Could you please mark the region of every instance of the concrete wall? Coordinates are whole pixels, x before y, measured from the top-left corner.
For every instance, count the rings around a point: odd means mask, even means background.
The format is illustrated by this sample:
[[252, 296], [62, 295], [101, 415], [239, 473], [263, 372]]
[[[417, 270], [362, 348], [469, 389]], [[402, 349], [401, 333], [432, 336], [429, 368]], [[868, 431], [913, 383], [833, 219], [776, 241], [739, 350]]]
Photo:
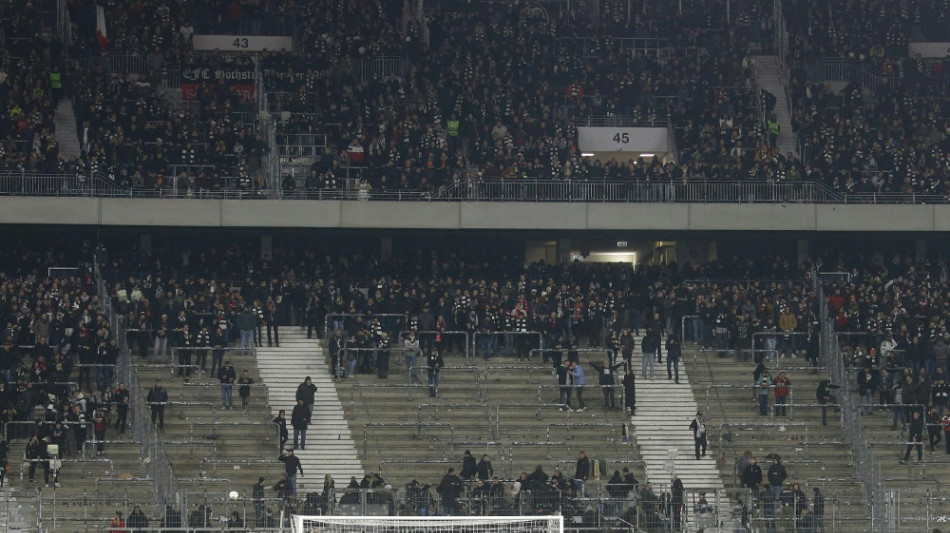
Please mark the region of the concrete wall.
[[0, 224], [135, 226], [156, 227], [338, 228], [450, 229], [633, 230], [707, 230], [718, 231], [741, 230], [837, 232], [861, 231], [950, 232], [950, 205], [715, 204], [685, 203], [649, 204], [472, 202], [428, 202], [216, 200], [17, 197], [0, 197]]

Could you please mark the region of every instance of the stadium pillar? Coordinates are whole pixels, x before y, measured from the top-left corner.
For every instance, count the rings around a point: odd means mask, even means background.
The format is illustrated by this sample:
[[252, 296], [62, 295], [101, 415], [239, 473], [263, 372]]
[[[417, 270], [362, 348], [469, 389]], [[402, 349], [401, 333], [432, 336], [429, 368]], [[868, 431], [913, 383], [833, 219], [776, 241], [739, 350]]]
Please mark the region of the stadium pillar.
[[261, 258], [271, 258], [273, 251], [273, 240], [271, 235], [265, 235], [261, 237], [260, 241], [261, 251]]
[[381, 261], [387, 261], [392, 258], [393, 246], [392, 237], [383, 237], [380, 241], [380, 257]]
[[140, 242], [139, 244], [140, 252], [147, 255], [151, 255], [152, 251], [152, 236], [149, 234], [140, 234]]
[[927, 240], [923, 238], [917, 238], [915, 241], [915, 258], [918, 263], [926, 259], [927, 253]]
[[573, 240], [568, 238], [558, 238], [556, 247], [557, 261], [560, 262], [571, 262], [571, 253], [573, 245]]
[[809, 259], [809, 241], [806, 239], [799, 239], [797, 242], [797, 264], [800, 265]]

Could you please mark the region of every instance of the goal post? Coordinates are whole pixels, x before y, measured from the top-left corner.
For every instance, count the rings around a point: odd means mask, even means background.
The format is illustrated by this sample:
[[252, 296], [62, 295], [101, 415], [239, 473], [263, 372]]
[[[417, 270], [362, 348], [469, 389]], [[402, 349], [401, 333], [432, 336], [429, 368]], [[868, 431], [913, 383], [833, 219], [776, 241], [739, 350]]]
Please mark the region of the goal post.
[[478, 517], [423, 517], [417, 516], [395, 517], [363, 516], [320, 516], [292, 515], [292, 533], [450, 533], [564, 533], [563, 516], [500, 516]]

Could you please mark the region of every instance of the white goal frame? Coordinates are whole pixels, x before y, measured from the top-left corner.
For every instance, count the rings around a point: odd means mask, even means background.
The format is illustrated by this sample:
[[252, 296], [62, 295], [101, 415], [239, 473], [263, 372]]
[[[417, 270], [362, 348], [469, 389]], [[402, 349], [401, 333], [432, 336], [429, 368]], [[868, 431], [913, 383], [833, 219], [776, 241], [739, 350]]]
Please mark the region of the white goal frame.
[[[400, 528], [404, 531], [442, 533], [455, 532], [460, 533], [497, 532], [504, 531], [504, 526], [529, 526], [510, 530], [538, 533], [564, 533], [563, 515], [515, 516], [430, 516], [344, 516], [322, 515], [291, 515], [292, 533], [324, 533], [332, 531], [371, 533], [375, 531], [392, 532]], [[322, 527], [324, 526], [341, 526], [338, 530]], [[304, 521], [311, 521], [309, 525]]]

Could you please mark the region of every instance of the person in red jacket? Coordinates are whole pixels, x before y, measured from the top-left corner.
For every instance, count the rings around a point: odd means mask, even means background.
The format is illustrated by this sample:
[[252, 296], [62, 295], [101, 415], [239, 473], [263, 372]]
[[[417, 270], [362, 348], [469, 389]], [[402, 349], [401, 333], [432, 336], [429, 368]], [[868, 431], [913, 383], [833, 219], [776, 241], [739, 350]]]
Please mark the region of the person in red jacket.
[[787, 415], [785, 404], [788, 404], [788, 397], [790, 393], [790, 381], [787, 377], [785, 371], [781, 371], [778, 377], [776, 377], [773, 383], [775, 387], [774, 391], [775, 405], [775, 414], [784, 416]]
[[116, 511], [116, 516], [111, 520], [110, 527], [110, 533], [121, 533], [126, 526], [126, 524], [123, 518], [123, 515], [121, 511]]

